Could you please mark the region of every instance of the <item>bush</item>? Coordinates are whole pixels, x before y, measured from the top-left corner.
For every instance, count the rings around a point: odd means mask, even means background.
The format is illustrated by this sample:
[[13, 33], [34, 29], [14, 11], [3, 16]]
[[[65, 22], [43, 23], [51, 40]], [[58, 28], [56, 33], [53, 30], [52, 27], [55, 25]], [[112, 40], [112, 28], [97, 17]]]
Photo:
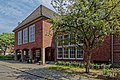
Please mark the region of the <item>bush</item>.
[[109, 69], [105, 69], [104, 67], [103, 71], [103, 75], [108, 76], [110, 75], [110, 70]]
[[[59, 61], [55, 63], [56, 65], [65, 66], [76, 67], [85, 68], [85, 64], [78, 62], [69, 62]], [[101, 64], [91, 64], [90, 67], [92, 69], [110, 69], [111, 65], [110, 63], [109, 65], [103, 64], [99, 65]]]
[[13, 55], [10, 55], [6, 56], [0, 56], [0, 60], [14, 60], [14, 56]]
[[114, 68], [120, 68], [120, 64], [113, 64], [109, 67]]

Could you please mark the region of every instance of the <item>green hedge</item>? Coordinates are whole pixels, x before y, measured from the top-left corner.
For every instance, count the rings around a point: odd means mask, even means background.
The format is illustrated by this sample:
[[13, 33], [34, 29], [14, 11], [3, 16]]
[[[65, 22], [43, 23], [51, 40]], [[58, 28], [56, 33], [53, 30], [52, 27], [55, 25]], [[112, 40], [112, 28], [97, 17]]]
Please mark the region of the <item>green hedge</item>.
[[14, 60], [14, 56], [13, 55], [10, 55], [6, 56], [0, 56], [0, 60]]
[[[85, 64], [78, 62], [69, 62], [59, 61], [55, 63], [57, 64], [55, 65], [65, 66], [76, 67], [85, 68]], [[90, 67], [92, 69], [110, 69], [111, 65], [110, 63], [109, 65], [103, 64], [91, 64]]]

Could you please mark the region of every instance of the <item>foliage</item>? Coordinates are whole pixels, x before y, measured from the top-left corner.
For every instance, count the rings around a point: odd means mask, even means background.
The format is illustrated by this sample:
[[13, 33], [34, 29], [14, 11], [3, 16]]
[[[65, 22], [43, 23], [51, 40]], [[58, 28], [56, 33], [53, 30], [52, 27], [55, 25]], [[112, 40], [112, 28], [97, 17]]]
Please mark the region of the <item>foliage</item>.
[[[85, 64], [84, 63], [76, 62], [69, 62], [59, 61], [55, 63], [56, 65], [65, 66], [76, 67], [81, 68], [85, 68]], [[91, 64], [90, 67], [92, 69], [98, 69], [96, 70], [101, 69], [110, 69], [111, 65], [110, 63], [109, 65], [103, 64]]]
[[54, 35], [56, 36], [55, 38], [62, 33], [68, 33], [72, 35], [74, 35], [75, 43], [79, 45], [81, 43], [85, 44], [84, 45], [85, 59], [86, 68], [86, 72], [89, 73], [90, 63], [91, 55], [93, 54], [90, 52], [100, 45], [100, 43], [104, 41], [104, 39], [112, 33], [117, 34], [119, 31], [120, 33], [120, 26], [119, 28], [120, 23], [119, 19], [120, 15], [120, 0], [52, 0], [52, 4], [54, 8], [58, 11], [58, 13], [54, 19], [52, 20], [53, 24]]
[[12, 55], [9, 55], [5, 56], [0, 56], [0, 60], [14, 60], [14, 56]]
[[14, 34], [12, 33], [4, 33], [0, 34], [0, 48], [1, 50], [3, 46], [6, 45], [7, 45], [7, 47], [10, 51], [8, 52], [13, 52], [14, 40]]
[[108, 76], [110, 75], [110, 70], [108, 69], [103, 69], [103, 75]]
[[114, 68], [120, 68], [120, 64], [112, 64], [111, 67]]

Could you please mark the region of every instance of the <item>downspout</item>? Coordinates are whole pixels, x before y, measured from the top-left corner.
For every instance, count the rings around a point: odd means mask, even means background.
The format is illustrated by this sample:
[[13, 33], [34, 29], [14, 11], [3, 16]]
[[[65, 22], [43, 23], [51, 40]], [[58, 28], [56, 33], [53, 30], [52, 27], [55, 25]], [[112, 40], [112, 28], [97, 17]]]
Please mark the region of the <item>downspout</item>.
[[[111, 64], [115, 63], [114, 62], [114, 35], [112, 31], [111, 40]], [[113, 31], [113, 27], [112, 25], [112, 29]]]

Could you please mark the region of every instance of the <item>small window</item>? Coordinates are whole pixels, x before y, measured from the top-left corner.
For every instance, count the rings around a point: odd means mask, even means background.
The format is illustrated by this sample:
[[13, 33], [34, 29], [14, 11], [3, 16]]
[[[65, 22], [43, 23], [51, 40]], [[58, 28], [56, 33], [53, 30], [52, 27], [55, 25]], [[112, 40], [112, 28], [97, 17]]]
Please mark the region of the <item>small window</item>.
[[18, 34], [18, 45], [21, 45], [22, 43], [22, 31], [19, 31]]
[[23, 43], [28, 43], [28, 28], [27, 28], [23, 30]]
[[70, 45], [72, 45], [76, 44], [75, 41], [76, 43], [75, 39], [75, 35], [71, 34], [70, 37]]
[[81, 47], [77, 47], [77, 58], [83, 58], [83, 49]]
[[70, 47], [70, 58], [75, 58], [76, 51], [76, 47]]
[[69, 55], [68, 51], [68, 47], [65, 47], [64, 50], [64, 58], [68, 58], [68, 53]]
[[58, 58], [62, 58], [63, 54], [63, 53], [62, 50], [63, 52], [62, 48], [58, 48]]
[[64, 45], [69, 45], [69, 35], [65, 34], [67, 35], [64, 35]]
[[29, 27], [29, 42], [34, 42], [35, 40], [35, 25], [33, 25]]
[[63, 42], [63, 36], [61, 35], [59, 36], [58, 37], [58, 46], [62, 46]]

